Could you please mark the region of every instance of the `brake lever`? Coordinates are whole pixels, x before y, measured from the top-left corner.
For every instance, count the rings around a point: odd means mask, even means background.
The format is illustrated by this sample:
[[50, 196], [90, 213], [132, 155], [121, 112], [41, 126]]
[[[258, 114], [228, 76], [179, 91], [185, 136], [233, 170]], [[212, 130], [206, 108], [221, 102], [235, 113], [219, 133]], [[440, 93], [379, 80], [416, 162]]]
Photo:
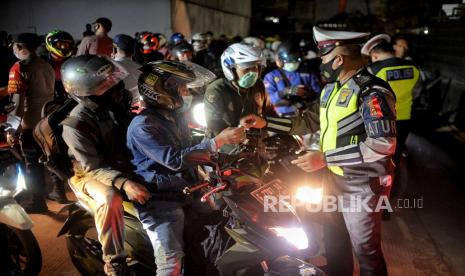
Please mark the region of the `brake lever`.
[[187, 195], [192, 193], [203, 188], [210, 186], [210, 184], [208, 181], [191, 187], [186, 187], [183, 189], [183, 193]]
[[227, 188], [228, 185], [226, 184], [224, 184], [211, 190], [204, 194], [201, 198], [201, 202], [205, 202], [207, 201], [209, 196], [210, 196], [214, 193], [216, 193]]

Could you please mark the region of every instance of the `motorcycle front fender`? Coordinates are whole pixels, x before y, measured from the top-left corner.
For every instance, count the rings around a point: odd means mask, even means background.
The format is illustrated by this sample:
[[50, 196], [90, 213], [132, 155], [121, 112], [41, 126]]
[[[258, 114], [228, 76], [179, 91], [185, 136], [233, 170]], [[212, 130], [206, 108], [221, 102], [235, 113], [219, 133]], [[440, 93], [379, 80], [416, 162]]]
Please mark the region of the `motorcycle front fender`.
[[6, 199], [0, 199], [0, 223], [22, 230], [28, 230], [32, 229], [33, 225], [32, 221], [21, 205], [19, 205], [13, 198]]

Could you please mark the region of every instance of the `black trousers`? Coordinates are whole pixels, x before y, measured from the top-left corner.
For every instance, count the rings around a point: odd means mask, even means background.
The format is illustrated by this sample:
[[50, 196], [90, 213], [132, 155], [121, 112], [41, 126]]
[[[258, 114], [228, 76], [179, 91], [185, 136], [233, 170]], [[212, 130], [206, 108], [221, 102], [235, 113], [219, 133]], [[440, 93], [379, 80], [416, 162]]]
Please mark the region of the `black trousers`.
[[402, 153], [406, 147], [406, 140], [410, 131], [411, 127], [411, 123], [410, 120], [401, 120], [396, 122], [397, 126], [397, 144], [396, 149], [393, 160], [396, 165], [396, 167], [399, 163]]
[[40, 155], [42, 151], [38, 144], [35, 141], [32, 134], [34, 130], [30, 129], [23, 130], [19, 137], [22, 154], [25, 162], [25, 176], [26, 184], [28, 188], [31, 192], [33, 197], [33, 202], [45, 200], [46, 186], [45, 184], [43, 167], [38, 161]]

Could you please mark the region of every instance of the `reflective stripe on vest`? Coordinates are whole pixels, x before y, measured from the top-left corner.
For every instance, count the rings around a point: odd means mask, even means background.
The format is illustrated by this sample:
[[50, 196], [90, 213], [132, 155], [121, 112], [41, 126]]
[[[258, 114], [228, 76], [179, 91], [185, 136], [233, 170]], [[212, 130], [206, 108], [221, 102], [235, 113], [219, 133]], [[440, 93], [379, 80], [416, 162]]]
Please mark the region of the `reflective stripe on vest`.
[[[336, 83], [332, 83], [325, 86], [321, 94], [320, 101], [320, 127], [321, 131], [320, 138], [320, 143], [321, 151], [324, 153], [329, 150], [353, 144], [358, 144], [361, 138], [357, 135], [343, 141], [337, 139], [356, 128], [364, 127], [363, 120], [359, 112], [358, 96], [360, 89], [353, 79], [352, 79], [339, 88]], [[338, 166], [327, 166], [334, 173], [342, 176], [344, 171]]]
[[403, 65], [399, 66], [394, 66], [382, 68], [376, 75], [378, 77], [389, 83], [396, 96], [396, 102], [397, 120], [407, 120], [411, 118], [411, 112], [413, 97], [413, 90], [419, 78], [419, 70], [415, 66], [409, 65]]

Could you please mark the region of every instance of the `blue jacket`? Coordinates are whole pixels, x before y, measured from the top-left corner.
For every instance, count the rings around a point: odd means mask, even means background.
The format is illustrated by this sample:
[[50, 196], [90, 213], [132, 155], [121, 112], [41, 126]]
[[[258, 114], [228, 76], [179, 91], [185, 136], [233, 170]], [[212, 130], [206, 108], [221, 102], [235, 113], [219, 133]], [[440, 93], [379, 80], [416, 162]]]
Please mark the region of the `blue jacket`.
[[150, 191], [181, 191], [183, 187], [190, 186], [197, 180], [196, 175], [193, 169], [185, 164], [182, 159], [184, 155], [195, 149], [207, 149], [214, 153], [217, 150], [213, 139], [209, 139], [199, 144], [191, 146], [190, 131], [182, 114], [178, 115], [174, 122], [166, 119], [153, 108], [148, 108], [133, 119], [128, 129], [127, 136], [127, 145], [133, 156], [131, 162], [136, 167], [135, 174], [143, 179]]
[[[266, 90], [270, 97], [272, 104], [276, 105], [281, 99], [279, 92], [283, 92], [287, 88], [286, 84], [281, 75], [278, 69], [276, 69], [266, 74], [263, 81], [265, 85]], [[321, 92], [321, 88], [315, 75], [309, 72], [305, 72], [300, 70], [293, 72], [284, 71], [291, 85], [292, 86], [303, 85], [311, 89], [315, 92], [319, 94]], [[296, 109], [291, 106], [281, 106], [277, 107], [275, 106], [275, 109], [278, 114], [286, 114], [295, 113]]]

